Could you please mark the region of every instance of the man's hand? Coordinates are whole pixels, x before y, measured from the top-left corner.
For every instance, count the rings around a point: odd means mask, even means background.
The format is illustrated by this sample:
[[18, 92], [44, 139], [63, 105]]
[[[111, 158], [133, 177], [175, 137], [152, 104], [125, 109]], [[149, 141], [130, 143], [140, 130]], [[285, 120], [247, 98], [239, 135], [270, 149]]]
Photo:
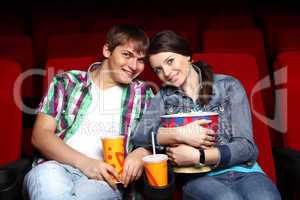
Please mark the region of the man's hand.
[[100, 160], [93, 159], [89, 158], [86, 158], [83, 160], [79, 162], [78, 167], [88, 178], [93, 179], [101, 180], [105, 181], [114, 189], [116, 189], [116, 180], [118, 180], [119, 176], [118, 174], [112, 166]]
[[141, 148], [139, 148], [128, 154], [124, 162], [123, 171], [120, 180], [124, 185], [124, 187], [127, 187], [129, 183], [130, 183], [138, 179], [142, 175], [143, 171], [143, 163], [142, 158], [145, 156], [150, 154], [147, 149]]

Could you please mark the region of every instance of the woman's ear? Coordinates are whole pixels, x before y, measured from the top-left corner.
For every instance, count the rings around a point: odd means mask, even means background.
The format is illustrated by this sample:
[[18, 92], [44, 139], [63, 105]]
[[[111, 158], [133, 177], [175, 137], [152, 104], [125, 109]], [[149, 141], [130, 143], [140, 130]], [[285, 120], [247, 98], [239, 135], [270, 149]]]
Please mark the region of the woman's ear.
[[107, 58], [111, 55], [111, 53], [108, 47], [108, 44], [105, 44], [103, 47], [103, 55], [106, 59]]

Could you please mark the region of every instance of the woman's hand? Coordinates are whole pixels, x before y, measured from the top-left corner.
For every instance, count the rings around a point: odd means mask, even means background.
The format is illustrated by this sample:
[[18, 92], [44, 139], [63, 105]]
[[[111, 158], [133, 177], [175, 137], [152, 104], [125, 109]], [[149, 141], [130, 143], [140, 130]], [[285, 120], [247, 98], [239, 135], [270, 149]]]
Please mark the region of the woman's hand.
[[150, 154], [146, 149], [142, 148], [139, 148], [128, 154], [124, 162], [123, 171], [122, 176], [121, 174], [120, 180], [124, 185], [124, 187], [127, 187], [129, 183], [130, 183], [138, 179], [142, 175], [143, 171], [143, 163], [142, 158], [145, 156]]
[[180, 166], [194, 165], [195, 164], [198, 162], [199, 162], [199, 150], [196, 148], [188, 145], [182, 144], [180, 144], [175, 146], [169, 147], [166, 148], [166, 152], [168, 156], [170, 161], [174, 164]]
[[[89, 158], [86, 157], [83, 161], [81, 161], [78, 167], [87, 177], [91, 179], [95, 179], [105, 181], [114, 189], [116, 189], [116, 183], [115, 183], [119, 178], [119, 176], [115, 169], [110, 165], [100, 160], [93, 159]], [[115, 176], [115, 180], [114, 178]]]
[[182, 143], [195, 147], [199, 148], [200, 147], [206, 149], [211, 147], [215, 145], [216, 139], [216, 134], [213, 130], [202, 127], [207, 124], [207, 120], [198, 120], [183, 126], [176, 128], [176, 133], [178, 134], [180, 143]]

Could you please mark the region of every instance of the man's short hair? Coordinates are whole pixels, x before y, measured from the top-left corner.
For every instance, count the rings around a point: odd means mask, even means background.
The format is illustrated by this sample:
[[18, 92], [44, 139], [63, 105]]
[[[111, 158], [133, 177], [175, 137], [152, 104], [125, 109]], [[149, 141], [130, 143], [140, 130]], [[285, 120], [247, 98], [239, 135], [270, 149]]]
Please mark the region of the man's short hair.
[[143, 30], [137, 27], [129, 25], [116, 25], [112, 27], [111, 27], [107, 34], [106, 44], [107, 44], [109, 51], [113, 51], [117, 46], [122, 45], [123, 45], [129, 42], [133, 42], [134, 46], [134, 50], [139, 54], [144, 54], [146, 55], [149, 45], [149, 39]]

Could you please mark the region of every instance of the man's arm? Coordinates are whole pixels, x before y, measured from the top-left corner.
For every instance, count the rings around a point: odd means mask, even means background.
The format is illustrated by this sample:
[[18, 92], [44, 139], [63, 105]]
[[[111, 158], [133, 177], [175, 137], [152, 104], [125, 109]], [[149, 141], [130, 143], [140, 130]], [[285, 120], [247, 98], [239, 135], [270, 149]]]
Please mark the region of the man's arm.
[[55, 119], [50, 116], [45, 114], [39, 113], [36, 120], [33, 130], [32, 143], [43, 155], [49, 159], [58, 161], [59, 162], [70, 165], [81, 170], [84, 174], [90, 178], [101, 180], [105, 180], [107, 182], [113, 187], [115, 187], [115, 182], [112, 178], [111, 175], [118, 177], [118, 176], [114, 168], [100, 160], [92, 159], [77, 151], [72, 148], [65, 143], [59, 137], [55, 135], [56, 123]]

